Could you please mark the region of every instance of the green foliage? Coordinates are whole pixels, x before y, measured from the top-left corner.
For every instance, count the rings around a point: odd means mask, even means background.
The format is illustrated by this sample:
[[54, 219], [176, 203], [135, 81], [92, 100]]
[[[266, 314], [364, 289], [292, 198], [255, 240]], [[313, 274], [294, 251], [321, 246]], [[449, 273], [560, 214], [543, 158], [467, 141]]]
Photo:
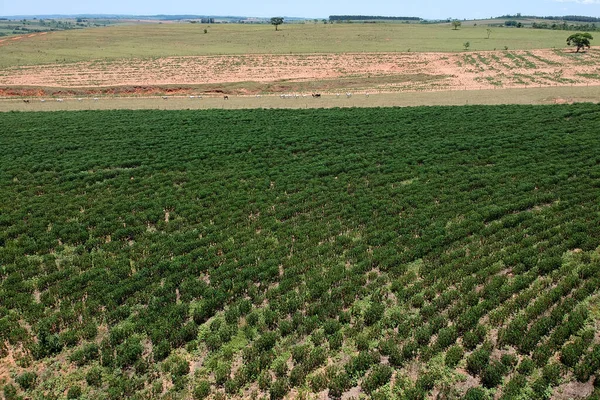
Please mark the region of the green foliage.
[[102, 372], [100, 368], [98, 367], [92, 367], [87, 373], [85, 378], [88, 385], [92, 387], [98, 387], [102, 385]]
[[[543, 393], [558, 382], [574, 378], [549, 362], [555, 353], [579, 380], [586, 381], [600, 370], [600, 351], [586, 332], [596, 307], [589, 300], [600, 285], [600, 268], [594, 250], [600, 241], [598, 108], [591, 104], [542, 107], [520, 106], [393, 109], [147, 111], [3, 114], [1, 118], [0, 187], [0, 354], [6, 354], [8, 345], [29, 350], [34, 359], [22, 358], [18, 367], [28, 370], [66, 358], [84, 370], [85, 390], [104, 398], [131, 398], [164, 392], [152, 382], [170, 376], [174, 385], [169, 394], [194, 392], [195, 384], [188, 384], [189, 364], [180, 354], [195, 358], [207, 350], [205, 379], [225, 397], [239, 395], [242, 388], [258, 385], [263, 393], [324, 388], [335, 398], [357, 384], [379, 397], [387, 394], [378, 387], [390, 369], [379, 366], [383, 355], [402, 377], [414, 359], [426, 370], [438, 370], [441, 359], [452, 370], [466, 357], [467, 370], [499, 393]], [[409, 396], [422, 397], [439, 377], [427, 375], [401, 389]], [[36, 397], [55, 378], [49, 368], [27, 394]], [[514, 373], [516, 357], [504, 355], [499, 362], [490, 360], [490, 353], [509, 349], [525, 357]], [[329, 359], [346, 362], [335, 370], [321, 371]], [[499, 330], [499, 343], [487, 343], [491, 329]], [[291, 353], [292, 363], [289, 368], [280, 358]], [[241, 355], [241, 368], [230, 371]]]
[[484, 371], [488, 366], [489, 361], [491, 353], [485, 345], [476, 350], [467, 357], [467, 371], [473, 375], [478, 375]]
[[590, 42], [593, 38], [591, 34], [587, 32], [583, 33], [575, 33], [571, 35], [567, 38], [567, 45], [576, 47], [578, 53], [584, 47], [590, 48]]
[[316, 393], [323, 391], [327, 386], [328, 382], [327, 378], [324, 373], [317, 373], [310, 378], [309, 382], [311, 390]]
[[464, 397], [464, 400], [488, 400], [488, 397], [484, 389], [477, 387], [472, 388], [468, 389]]
[[390, 381], [392, 374], [392, 368], [388, 366], [379, 364], [374, 366], [370, 373], [365, 377], [361, 383], [362, 389], [368, 394], [370, 394], [377, 389]]
[[529, 375], [533, 372], [535, 368], [535, 364], [531, 359], [526, 357], [522, 359], [517, 369], [519, 373], [525, 376]]
[[459, 363], [462, 358], [464, 354], [464, 351], [462, 347], [458, 345], [457, 345], [450, 347], [447, 351], [445, 355], [445, 365], [451, 368], [453, 368]]
[[6, 384], [3, 388], [3, 392], [5, 400], [16, 400], [20, 397], [17, 396], [17, 390], [15, 386], [10, 384]]
[[206, 380], [200, 380], [194, 387], [192, 391], [192, 395], [195, 400], [201, 400], [206, 398], [210, 395], [211, 389], [210, 382]]
[[561, 350], [560, 355], [560, 361], [565, 365], [572, 368], [578, 363], [585, 349], [585, 344], [582, 338], [576, 338], [574, 342], [565, 344]]
[[373, 325], [381, 319], [385, 310], [385, 306], [381, 303], [372, 303], [365, 311], [363, 316], [366, 325], [369, 326]]
[[376, 354], [367, 352], [368, 351], [362, 351], [356, 356], [352, 357], [348, 363], [346, 364], [345, 369], [348, 375], [354, 378], [359, 378], [363, 376], [371, 367], [375, 362], [377, 358]]
[[24, 390], [26, 391], [31, 389], [35, 387], [38, 378], [36, 373], [32, 372], [25, 372], [20, 375], [17, 376], [15, 380], [18, 385]]
[[276, 27], [276, 31], [278, 26], [279, 25], [283, 24], [284, 20], [284, 18], [280, 17], [273, 17], [270, 19], [270, 23]]
[[214, 372], [215, 378], [215, 382], [219, 385], [224, 385], [226, 381], [228, 381], [230, 378], [231, 373], [231, 369], [229, 365], [225, 364], [219, 364], [217, 368]]
[[134, 365], [134, 364], [141, 356], [143, 352], [143, 347], [139, 338], [134, 336], [125, 340], [125, 341], [116, 348], [116, 361], [117, 365], [121, 368], [128, 368]]
[[289, 390], [289, 384], [286, 378], [282, 378], [284, 379], [279, 379], [274, 382], [271, 386], [269, 391], [269, 395], [271, 400], [276, 400], [283, 399]]
[[497, 361], [493, 361], [485, 367], [482, 372], [481, 376], [481, 380], [484, 387], [488, 388], [492, 388], [496, 387], [502, 383], [503, 376], [508, 372], [507, 367], [503, 364]]
[[67, 393], [67, 399], [76, 399], [80, 398], [82, 394], [82, 390], [80, 386], [73, 386], [71, 387], [70, 387]]

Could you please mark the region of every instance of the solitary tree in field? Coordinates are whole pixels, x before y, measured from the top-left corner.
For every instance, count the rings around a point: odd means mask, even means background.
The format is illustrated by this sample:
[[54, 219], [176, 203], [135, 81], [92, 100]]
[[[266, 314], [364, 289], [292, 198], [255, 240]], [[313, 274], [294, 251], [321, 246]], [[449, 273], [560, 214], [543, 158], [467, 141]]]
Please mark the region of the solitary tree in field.
[[456, 30], [462, 25], [461, 21], [457, 20], [453, 20], [452, 23], [452, 27], [453, 25], [454, 30]]
[[275, 26], [277, 32], [278, 28], [278, 24], [279, 25], [283, 24], [284, 20], [284, 18], [282, 17], [273, 17], [270, 19], [270, 23]]
[[567, 44], [570, 46], [574, 46], [577, 48], [576, 52], [578, 52], [585, 47], [590, 48], [590, 42], [593, 38], [591, 34], [586, 32], [587, 33], [577, 33], [573, 34], [567, 38]]
[[466, 52], [468, 50], [470, 46], [470, 42], [465, 42], [463, 45]]
[[486, 28], [487, 35], [487, 39], [489, 39], [491, 35], [492, 31], [489, 27], [487, 30]]

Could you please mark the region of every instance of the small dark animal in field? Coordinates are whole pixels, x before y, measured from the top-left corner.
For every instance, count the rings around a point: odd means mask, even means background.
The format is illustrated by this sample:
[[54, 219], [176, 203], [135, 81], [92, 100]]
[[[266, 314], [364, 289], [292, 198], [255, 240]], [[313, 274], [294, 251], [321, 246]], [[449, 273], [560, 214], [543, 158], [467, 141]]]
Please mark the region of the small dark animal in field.
[[226, 94], [223, 98], [224, 100], [228, 100], [229, 98]]
[[312, 97], [316, 98], [320, 98], [321, 96], [321, 94], [319, 93], [314, 93], [313, 92]]
[[166, 96], [162, 96], [162, 99], [166, 100], [169, 98]]
[[24, 103], [30, 103], [30, 100], [27, 99], [22, 101], [24, 101]]

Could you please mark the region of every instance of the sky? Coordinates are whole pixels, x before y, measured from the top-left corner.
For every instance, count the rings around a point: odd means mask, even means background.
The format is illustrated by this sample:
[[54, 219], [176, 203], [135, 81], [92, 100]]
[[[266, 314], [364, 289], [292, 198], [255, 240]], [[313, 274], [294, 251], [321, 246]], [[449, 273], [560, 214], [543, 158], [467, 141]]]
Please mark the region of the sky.
[[416, 1], [394, 0], [266, 0], [262, 1], [232, 0], [209, 1], [205, 0], [105, 0], [101, 1], [75, 0], [0, 0], [0, 16], [67, 14], [115, 14], [138, 15], [175, 14], [218, 15], [266, 17], [277, 16], [320, 18], [325, 18], [331, 15], [362, 15], [413, 16], [429, 19], [457, 18], [476, 19], [518, 13], [525, 15], [549, 16], [564, 15], [582, 15], [600, 17], [600, 0], [504, 0], [500, 1], [472, 0], [420, 0]]

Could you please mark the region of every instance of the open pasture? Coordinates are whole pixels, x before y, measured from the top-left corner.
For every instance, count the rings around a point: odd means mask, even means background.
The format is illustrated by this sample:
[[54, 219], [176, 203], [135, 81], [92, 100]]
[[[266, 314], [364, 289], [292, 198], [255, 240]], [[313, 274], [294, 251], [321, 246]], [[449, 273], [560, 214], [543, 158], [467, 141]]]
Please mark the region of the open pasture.
[[91, 399], [150, 398], [201, 399], [212, 393], [217, 398], [336, 398], [365, 395], [383, 399], [463, 398], [467, 392], [504, 399], [593, 394], [600, 372], [600, 246], [600, 109], [594, 104], [538, 106], [490, 106], [311, 110], [97, 111], [0, 114], [0, 338], [0, 380], [6, 394], [57, 400], [67, 393]]
[[144, 23], [58, 32], [18, 40], [0, 39], [0, 68], [16, 66], [78, 62], [95, 60], [146, 59], [182, 56], [261, 54], [377, 52], [458, 52], [463, 50], [463, 43], [470, 42], [470, 50], [519, 49], [563, 48], [569, 32], [561, 31], [501, 28], [495, 28], [488, 40], [485, 26], [467, 26], [454, 31], [449, 24], [313, 24], [284, 24], [278, 33], [270, 25], [214, 24], [210, 25], [182, 23], [149, 24]]

